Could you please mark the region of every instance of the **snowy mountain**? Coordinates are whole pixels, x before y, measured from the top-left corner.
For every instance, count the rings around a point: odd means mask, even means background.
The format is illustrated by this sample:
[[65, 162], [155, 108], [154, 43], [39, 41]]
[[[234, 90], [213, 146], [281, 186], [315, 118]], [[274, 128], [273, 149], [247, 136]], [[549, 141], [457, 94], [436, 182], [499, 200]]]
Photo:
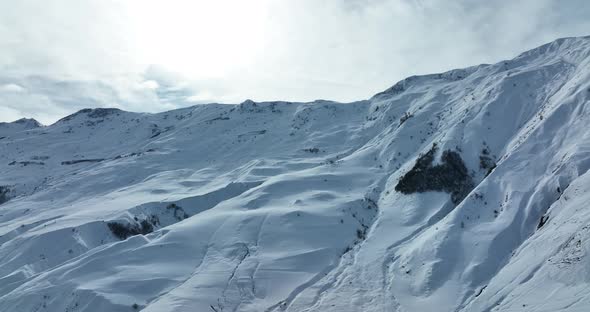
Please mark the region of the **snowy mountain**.
[[238, 105], [202, 105], [156, 114], [141, 114], [112, 109], [85, 109], [45, 127], [30, 119], [0, 125], [0, 311], [280, 311], [588, 311], [590, 307], [590, 98], [590, 37], [561, 39], [524, 53], [512, 60], [431, 75], [410, 77], [366, 101], [344, 104], [327, 101], [300, 103], [247, 101]]

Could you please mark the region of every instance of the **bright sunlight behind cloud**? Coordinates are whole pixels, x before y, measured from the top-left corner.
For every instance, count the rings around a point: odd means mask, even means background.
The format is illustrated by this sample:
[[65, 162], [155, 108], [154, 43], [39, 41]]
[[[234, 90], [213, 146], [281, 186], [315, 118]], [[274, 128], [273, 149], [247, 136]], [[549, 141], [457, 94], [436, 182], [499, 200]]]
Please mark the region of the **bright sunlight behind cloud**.
[[556, 0], [490, 1], [484, 5], [474, 0], [447, 1], [439, 0], [377, 0], [287, 1], [265, 0], [246, 1], [118, 0], [20, 0], [0, 2], [0, 120], [7, 121], [22, 117], [34, 117], [45, 123], [51, 123], [64, 115], [86, 107], [116, 107], [137, 111], [158, 111], [206, 102], [240, 102], [246, 99], [308, 101], [320, 98], [342, 101], [365, 99], [409, 75], [435, 72], [513, 57], [516, 53], [559, 37], [586, 35], [590, 26], [590, 3], [584, 0]]

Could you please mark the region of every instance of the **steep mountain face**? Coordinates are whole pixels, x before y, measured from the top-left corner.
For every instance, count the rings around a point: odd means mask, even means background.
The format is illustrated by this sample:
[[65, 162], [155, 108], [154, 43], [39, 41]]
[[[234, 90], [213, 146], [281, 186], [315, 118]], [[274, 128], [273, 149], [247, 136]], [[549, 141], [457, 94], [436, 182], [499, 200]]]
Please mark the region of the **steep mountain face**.
[[561, 39], [525, 53], [510, 61], [406, 79], [366, 101], [344, 104], [325, 101], [302, 103], [247, 101], [238, 105], [203, 105], [156, 114], [140, 114], [111, 109], [86, 109], [46, 127], [28, 120], [0, 126], [0, 311], [393, 311], [586, 311], [590, 305], [590, 172], [590, 37]]

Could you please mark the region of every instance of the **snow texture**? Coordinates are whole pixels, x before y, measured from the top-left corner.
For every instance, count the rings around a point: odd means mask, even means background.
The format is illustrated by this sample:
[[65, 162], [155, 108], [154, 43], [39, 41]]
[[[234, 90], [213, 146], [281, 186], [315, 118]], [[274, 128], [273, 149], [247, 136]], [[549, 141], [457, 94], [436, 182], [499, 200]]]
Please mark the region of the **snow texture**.
[[156, 114], [141, 114], [112, 109], [86, 109], [45, 127], [32, 119], [0, 124], [0, 311], [96, 312], [101, 311], [218, 311], [367, 311], [590, 311], [590, 126], [590, 37], [560, 39], [503, 62], [407, 79], [365, 101], [344, 104], [327, 101], [300, 103], [247, 101], [238, 105], [202, 105]]

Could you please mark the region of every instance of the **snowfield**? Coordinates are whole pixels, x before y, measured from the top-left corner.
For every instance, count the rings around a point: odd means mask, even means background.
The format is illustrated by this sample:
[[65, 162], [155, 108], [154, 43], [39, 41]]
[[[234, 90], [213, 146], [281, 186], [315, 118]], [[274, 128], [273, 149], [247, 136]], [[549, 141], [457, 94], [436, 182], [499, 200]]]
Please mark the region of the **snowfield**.
[[85, 109], [46, 127], [27, 119], [0, 125], [0, 311], [94, 312], [99, 311], [191, 312], [266, 311], [369, 311], [590, 311], [590, 54], [590, 37], [561, 39], [524, 53], [512, 60], [431, 75], [411, 77], [365, 101], [344, 104], [327, 101], [304, 103], [246, 101], [238, 105], [208, 104], [155, 114], [125, 112], [115, 109]]

